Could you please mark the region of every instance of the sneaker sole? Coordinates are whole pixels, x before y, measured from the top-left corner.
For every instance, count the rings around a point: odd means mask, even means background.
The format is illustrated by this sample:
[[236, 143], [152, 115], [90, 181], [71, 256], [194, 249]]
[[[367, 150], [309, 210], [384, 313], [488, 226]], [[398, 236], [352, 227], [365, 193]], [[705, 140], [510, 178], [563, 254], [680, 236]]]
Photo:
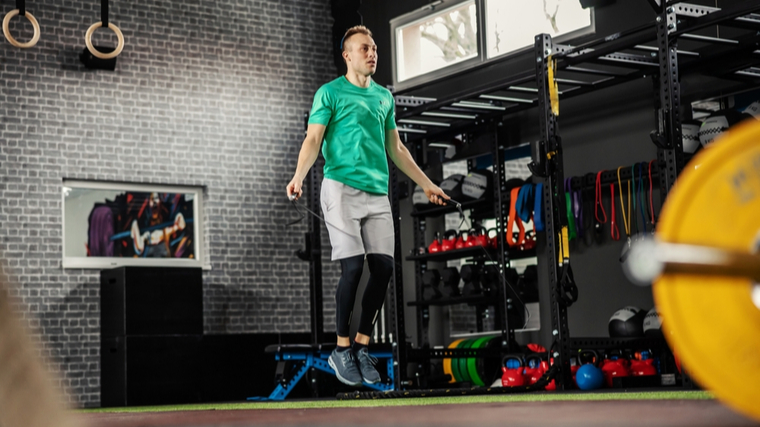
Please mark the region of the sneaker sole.
[[340, 375], [333, 362], [331, 358], [328, 358], [328, 362], [329, 366], [333, 369], [335, 376], [343, 383], [350, 386], [358, 386], [362, 384], [361, 382], [357, 383], [352, 382], [346, 379]]

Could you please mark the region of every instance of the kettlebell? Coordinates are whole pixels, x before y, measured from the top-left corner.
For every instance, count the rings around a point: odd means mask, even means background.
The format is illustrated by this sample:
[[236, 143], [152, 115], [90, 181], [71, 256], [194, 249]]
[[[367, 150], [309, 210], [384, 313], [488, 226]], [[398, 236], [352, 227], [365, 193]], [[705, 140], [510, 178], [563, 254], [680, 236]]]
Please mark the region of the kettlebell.
[[[487, 238], [487, 246], [493, 249], [497, 249], [498, 247], [498, 229], [496, 228], [492, 228], [487, 230], [486, 234]], [[493, 231], [493, 235], [492, 237], [492, 233]]]
[[[581, 390], [592, 390], [600, 388], [605, 380], [602, 372], [597, 365], [599, 361], [597, 352], [592, 350], [582, 350], [579, 355], [579, 359], [582, 364], [578, 369], [576, 373], [576, 383]], [[586, 362], [585, 364], [583, 356], [587, 356], [590, 355], [590, 359], [586, 358]]]
[[649, 358], [649, 351], [641, 351], [640, 356], [641, 360], [631, 360], [630, 372], [632, 376], [648, 376], [657, 374], [657, 370], [653, 364], [655, 359]]
[[441, 245], [441, 251], [445, 252], [450, 250], [455, 249], [456, 241], [457, 243], [458, 234], [457, 230], [450, 229], [444, 233], [443, 238]]
[[439, 232], [436, 232], [434, 236], [434, 240], [433, 241], [428, 247], [428, 253], [436, 253], [441, 252], [441, 236]]
[[546, 366], [544, 362], [540, 355], [536, 354], [531, 354], [526, 357], [525, 362], [524, 376], [528, 386], [536, 383], [546, 371]]
[[466, 247], [466, 243], [469, 239], [469, 235], [468, 231], [460, 231], [455, 245], [455, 249], [462, 249]]
[[630, 372], [622, 356], [619, 351], [613, 350], [603, 362], [601, 368], [607, 387], [613, 388], [613, 377], [626, 377], [630, 375]]
[[507, 387], [521, 386], [525, 385], [524, 362], [522, 355], [506, 355], [502, 360], [502, 386]]

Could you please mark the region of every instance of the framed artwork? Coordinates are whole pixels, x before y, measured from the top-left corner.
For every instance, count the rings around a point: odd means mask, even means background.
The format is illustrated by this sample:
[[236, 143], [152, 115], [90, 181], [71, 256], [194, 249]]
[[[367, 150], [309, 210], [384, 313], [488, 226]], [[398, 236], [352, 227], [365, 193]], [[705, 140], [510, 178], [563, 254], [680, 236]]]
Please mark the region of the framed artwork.
[[100, 269], [124, 266], [154, 266], [203, 267], [203, 187], [175, 186], [93, 181], [64, 180], [62, 188], [63, 210], [63, 268], [87, 268]]

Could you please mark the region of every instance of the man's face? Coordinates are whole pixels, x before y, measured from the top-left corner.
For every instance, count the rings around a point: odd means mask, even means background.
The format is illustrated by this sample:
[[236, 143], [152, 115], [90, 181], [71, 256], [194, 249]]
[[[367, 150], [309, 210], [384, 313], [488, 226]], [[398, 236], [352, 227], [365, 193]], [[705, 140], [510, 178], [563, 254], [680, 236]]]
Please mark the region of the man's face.
[[346, 60], [347, 66], [358, 74], [366, 76], [375, 75], [377, 64], [377, 47], [372, 38], [364, 34], [359, 33], [352, 35], [346, 42], [346, 51], [342, 54]]

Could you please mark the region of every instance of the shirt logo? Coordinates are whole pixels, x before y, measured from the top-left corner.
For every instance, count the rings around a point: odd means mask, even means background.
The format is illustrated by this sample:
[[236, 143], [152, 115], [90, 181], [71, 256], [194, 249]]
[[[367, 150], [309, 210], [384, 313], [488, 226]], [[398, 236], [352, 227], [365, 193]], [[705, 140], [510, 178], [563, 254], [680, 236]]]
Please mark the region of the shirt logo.
[[384, 106], [388, 103], [384, 100], [380, 100], [380, 105], [382, 106]]

